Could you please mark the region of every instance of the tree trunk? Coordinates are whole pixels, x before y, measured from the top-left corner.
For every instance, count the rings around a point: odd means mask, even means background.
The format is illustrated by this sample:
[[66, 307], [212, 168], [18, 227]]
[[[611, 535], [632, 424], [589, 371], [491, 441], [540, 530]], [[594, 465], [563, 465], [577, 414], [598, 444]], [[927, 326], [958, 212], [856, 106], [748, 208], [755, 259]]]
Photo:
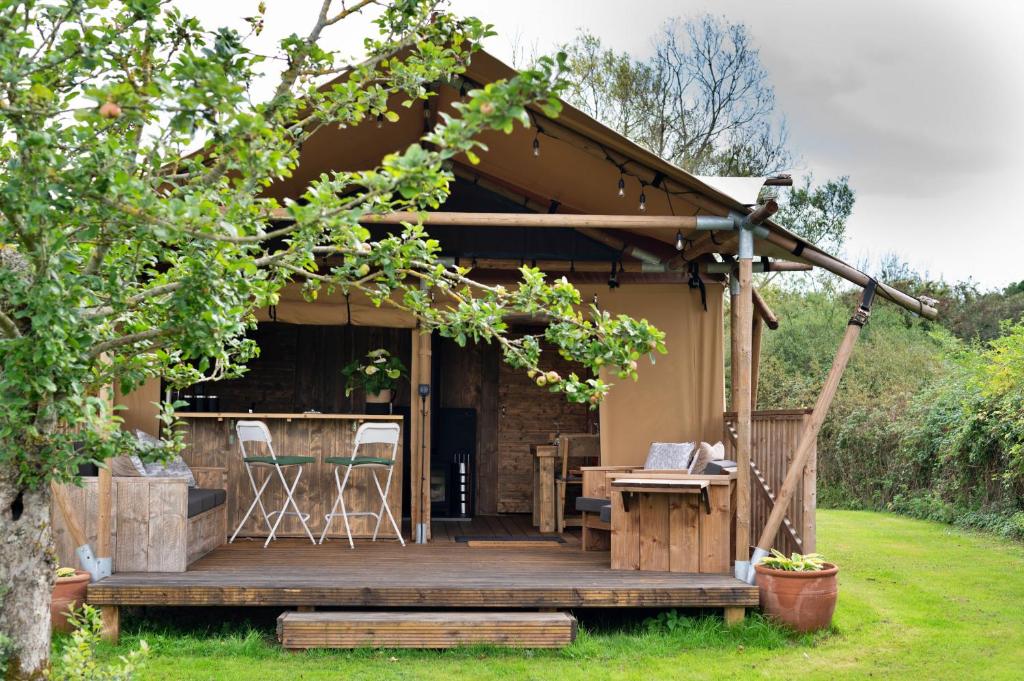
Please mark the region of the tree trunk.
[[7, 662], [6, 679], [42, 679], [49, 663], [50, 643], [50, 600], [56, 565], [52, 542], [49, 485], [43, 485], [33, 490], [20, 490], [13, 471], [0, 470], [0, 634], [10, 639], [10, 656]]

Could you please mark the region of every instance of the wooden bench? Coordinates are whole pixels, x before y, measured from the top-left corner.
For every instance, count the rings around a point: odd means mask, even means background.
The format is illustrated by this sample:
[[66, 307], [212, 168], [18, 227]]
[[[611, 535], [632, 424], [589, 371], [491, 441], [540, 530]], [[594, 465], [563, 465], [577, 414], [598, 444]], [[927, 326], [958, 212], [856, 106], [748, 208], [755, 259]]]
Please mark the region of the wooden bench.
[[378, 647], [383, 648], [448, 648], [467, 645], [480, 644], [527, 648], [557, 648], [569, 645], [576, 638], [577, 622], [571, 614], [560, 612], [434, 612], [428, 611], [406, 612], [301, 612], [289, 611], [279, 616], [277, 623], [277, 637], [285, 649]]
[[[216, 503], [224, 494], [197, 499], [194, 493], [190, 512], [189, 489], [184, 479], [159, 477], [114, 477], [111, 498], [111, 539], [112, 569], [116, 572], [184, 572], [188, 565], [225, 542], [227, 534], [227, 502]], [[81, 486], [65, 485], [71, 505], [80, 512], [79, 519], [88, 541], [95, 546], [97, 529], [98, 478], [83, 476]], [[59, 510], [55, 505], [51, 510], [54, 542], [60, 565], [77, 566], [76, 548]], [[198, 488], [209, 490], [226, 490], [226, 469], [212, 467], [206, 468], [192, 467]]]

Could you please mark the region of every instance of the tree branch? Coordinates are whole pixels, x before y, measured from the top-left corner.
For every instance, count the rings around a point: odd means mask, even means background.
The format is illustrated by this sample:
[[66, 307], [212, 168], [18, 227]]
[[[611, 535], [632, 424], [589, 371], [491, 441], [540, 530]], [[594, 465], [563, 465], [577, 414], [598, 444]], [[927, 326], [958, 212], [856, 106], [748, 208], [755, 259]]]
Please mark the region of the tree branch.
[[13, 319], [1, 310], [0, 311], [0, 332], [9, 339], [15, 339], [21, 337], [22, 335]]
[[165, 329], [153, 329], [112, 339], [98, 343], [88, 353], [90, 358], [94, 359], [106, 352], [128, 345], [167, 336], [180, 331], [180, 328], [169, 328]]

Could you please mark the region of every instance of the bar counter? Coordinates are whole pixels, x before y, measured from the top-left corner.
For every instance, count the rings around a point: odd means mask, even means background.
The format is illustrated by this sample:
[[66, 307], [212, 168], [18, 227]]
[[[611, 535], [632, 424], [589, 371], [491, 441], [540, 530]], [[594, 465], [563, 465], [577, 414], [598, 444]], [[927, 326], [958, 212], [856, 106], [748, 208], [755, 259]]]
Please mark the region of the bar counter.
[[[189, 412], [176, 414], [187, 423], [185, 438], [187, 445], [182, 454], [189, 466], [226, 468], [227, 472], [228, 531], [232, 533], [254, 498], [235, 432], [235, 423], [239, 420], [260, 420], [268, 425], [276, 455], [313, 456], [316, 462], [305, 465], [294, 497], [301, 511], [310, 515], [308, 526], [318, 540], [324, 525], [324, 515], [331, 509], [337, 494], [333, 465], [324, 463], [326, 457], [351, 455], [356, 431], [362, 422], [395, 422], [405, 431], [402, 415], [294, 413]], [[379, 511], [379, 496], [370, 477], [372, 471], [355, 469], [346, 489], [345, 501], [348, 511]], [[285, 499], [281, 483], [271, 466], [254, 466], [253, 471], [258, 487], [268, 474], [274, 476], [261, 497], [267, 511], [279, 510]], [[401, 439], [387, 501], [395, 518], [400, 520], [403, 476]], [[266, 537], [268, 530], [257, 507], [240, 532], [238, 537]], [[371, 537], [376, 523], [374, 519], [363, 516], [349, 519], [354, 537]], [[277, 536], [305, 536], [298, 517], [286, 515], [278, 529]], [[390, 456], [390, 448], [381, 444], [361, 447], [361, 456]], [[344, 521], [339, 516], [332, 521], [328, 537], [344, 537]], [[379, 537], [394, 538], [394, 532], [386, 518], [381, 523]], [[258, 443], [247, 444], [250, 455], [264, 454]], [[285, 475], [290, 483], [296, 472], [295, 467], [284, 467]], [[383, 487], [386, 472], [377, 470]]]

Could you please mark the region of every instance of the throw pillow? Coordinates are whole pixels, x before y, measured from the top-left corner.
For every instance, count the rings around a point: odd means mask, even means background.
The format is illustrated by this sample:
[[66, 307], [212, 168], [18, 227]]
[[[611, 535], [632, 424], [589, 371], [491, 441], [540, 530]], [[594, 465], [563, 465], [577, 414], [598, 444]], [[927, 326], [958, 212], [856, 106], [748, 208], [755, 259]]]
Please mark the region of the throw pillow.
[[[164, 461], [144, 462], [137, 456], [132, 456], [133, 462], [143, 470], [142, 475], [150, 477], [164, 477], [185, 478], [188, 487], [196, 487], [196, 482], [192, 472], [180, 455], [176, 455]], [[161, 441], [146, 432], [137, 430], [135, 435], [144, 449], [158, 449], [162, 447]]]
[[667, 443], [655, 442], [650, 445], [648, 456], [644, 466], [645, 470], [685, 470], [690, 462], [696, 444], [691, 442], [681, 443]]

